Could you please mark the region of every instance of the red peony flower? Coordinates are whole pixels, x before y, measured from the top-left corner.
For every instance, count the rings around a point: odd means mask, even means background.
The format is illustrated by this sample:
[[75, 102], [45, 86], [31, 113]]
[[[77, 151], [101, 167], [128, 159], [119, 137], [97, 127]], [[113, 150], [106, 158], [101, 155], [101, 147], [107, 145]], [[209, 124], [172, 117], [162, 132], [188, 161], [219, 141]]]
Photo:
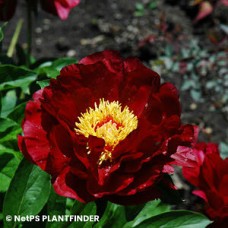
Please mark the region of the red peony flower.
[[41, 0], [41, 7], [46, 11], [52, 14], [57, 16], [63, 20], [67, 19], [71, 9], [77, 6], [80, 2], [80, 0]]
[[6, 21], [10, 20], [13, 16], [15, 12], [15, 9], [17, 4], [17, 0], [0, 0], [0, 20], [2, 21]]
[[19, 146], [24, 156], [50, 174], [55, 191], [62, 196], [73, 198], [83, 202], [87, 202], [102, 198], [121, 204], [133, 204], [142, 203], [161, 196], [158, 184], [174, 187], [166, 180], [163, 172], [167, 172], [166, 165], [172, 160], [171, 155], [175, 153], [178, 146], [190, 146], [195, 139], [195, 127], [188, 125], [181, 125], [180, 118], [180, 104], [177, 90], [171, 83], [160, 84], [160, 78], [158, 74], [144, 66], [137, 58], [122, 59], [117, 52], [105, 51], [84, 58], [80, 62], [63, 68], [57, 79], [52, 79], [49, 86], [35, 93], [32, 101], [28, 102], [25, 113], [25, 118], [22, 125], [23, 131], [23, 136], [19, 136]]
[[186, 179], [200, 190], [193, 191], [194, 194], [204, 199], [206, 203], [206, 211], [208, 215], [211, 219], [216, 220], [216, 224], [220, 225], [217, 227], [222, 227], [223, 221], [228, 219], [228, 163], [228, 157], [224, 160], [220, 157], [218, 147], [216, 144], [210, 143], [198, 143], [192, 151], [193, 159], [191, 159], [191, 166], [183, 166], [183, 174]]

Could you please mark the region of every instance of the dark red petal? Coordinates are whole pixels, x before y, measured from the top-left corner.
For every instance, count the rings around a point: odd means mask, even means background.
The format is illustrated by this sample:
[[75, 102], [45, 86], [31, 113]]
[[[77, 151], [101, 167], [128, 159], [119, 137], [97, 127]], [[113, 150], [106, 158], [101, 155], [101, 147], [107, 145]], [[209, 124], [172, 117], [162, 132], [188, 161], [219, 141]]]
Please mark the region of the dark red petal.
[[161, 134], [166, 138], [167, 138], [176, 134], [178, 134], [178, 132], [181, 126], [181, 122], [180, 117], [176, 115], [172, 115], [172, 116], [165, 118], [162, 123], [160, 127], [160, 134]]
[[[77, 64], [73, 64], [66, 66], [61, 69], [60, 74], [62, 76], [64, 76], [64, 80], [62, 80], [63, 84], [67, 84], [66, 85], [69, 83], [75, 83], [75, 79], [81, 79], [80, 72], [78, 68]], [[66, 83], [69, 79], [71, 81], [67, 83]], [[68, 76], [70, 77], [67, 77]]]
[[200, 178], [200, 186], [203, 186], [205, 188], [210, 188], [208, 189], [215, 187], [215, 185], [217, 182], [217, 177], [216, 172], [215, 165], [217, 162], [215, 157], [213, 157], [213, 160], [212, 160], [207, 157], [205, 157], [203, 165], [201, 169], [200, 175], [199, 180]]
[[178, 133], [176, 134], [168, 140], [168, 147], [167, 151], [170, 155], [175, 153], [177, 150], [178, 146], [182, 146], [191, 147], [194, 143], [196, 139], [196, 132], [194, 132], [198, 129], [191, 125], [183, 125], [178, 131]]
[[[139, 85], [146, 84], [151, 86], [155, 86], [153, 88], [155, 91], [152, 92], [158, 91], [160, 84], [160, 76], [154, 71], [148, 68], [141, 63], [139, 59], [130, 57], [124, 60], [124, 68], [127, 75], [131, 75], [132, 79]], [[132, 76], [131, 74], [132, 72]]]
[[115, 161], [114, 159], [112, 163], [112, 164], [107, 165], [99, 167], [98, 166], [99, 170], [98, 175], [96, 178], [102, 183], [105, 183], [107, 179], [109, 179], [113, 173], [119, 170], [120, 166], [124, 174], [128, 174], [137, 172], [141, 167], [142, 163], [141, 161], [143, 156], [143, 153], [139, 152], [141, 153], [127, 153], [123, 154], [120, 158], [120, 160]]
[[92, 152], [94, 153], [90, 155], [93, 156], [95, 156], [97, 160], [97, 158], [96, 154], [98, 153], [99, 156], [100, 154], [100, 153], [104, 151], [105, 142], [104, 139], [95, 137], [96, 136], [91, 136], [90, 134], [88, 142], [88, 146], [91, 151]]
[[[136, 193], [148, 188], [153, 185], [159, 176], [160, 176], [163, 169], [164, 163], [166, 163], [165, 158], [160, 157], [160, 159], [159, 158], [155, 159], [151, 162], [143, 164], [143, 165], [140, 170], [140, 171], [134, 174], [134, 181], [125, 189], [118, 194], [120, 195], [132, 195], [136, 194]], [[161, 159], [163, 159], [163, 160], [159, 160]]]
[[125, 77], [123, 83], [123, 88], [121, 88], [120, 95], [120, 101], [123, 105], [123, 106], [127, 105], [134, 113], [135, 115], [140, 116], [146, 106], [148, 106], [148, 100], [150, 95], [159, 90], [160, 82], [160, 76], [156, 73], [150, 69], [144, 66], [138, 59], [134, 58], [129, 58], [124, 61], [124, 75]]
[[[125, 87], [124, 89], [126, 92], [123, 99], [124, 100], [124, 105], [126, 105], [128, 106], [130, 110], [132, 110], [135, 115], [139, 117], [140, 117], [146, 106], [147, 108], [148, 104], [148, 99], [151, 93], [151, 87], [147, 86], [142, 86], [138, 88], [133, 86], [132, 88], [127, 88]], [[131, 93], [131, 94], [129, 93], [130, 91]], [[127, 97], [128, 95], [128, 99]]]
[[160, 88], [159, 95], [158, 95], [163, 105], [163, 110], [166, 114], [167, 116], [176, 115], [180, 116], [181, 110], [179, 99], [179, 95], [177, 90], [175, 86], [173, 84], [169, 83], [164, 83]]
[[52, 176], [56, 176], [67, 166], [69, 166], [69, 163], [71, 159], [71, 157], [73, 153], [72, 143], [68, 133], [67, 132], [61, 125], [56, 125], [58, 126], [53, 126], [48, 135], [48, 139], [49, 139], [51, 145], [50, 152], [48, 156], [47, 163], [46, 171], [52, 175]]
[[22, 125], [23, 131], [23, 136], [18, 138], [19, 147], [21, 150], [25, 155], [27, 157], [43, 169], [45, 169], [48, 156], [48, 155], [50, 151], [50, 146], [49, 142], [47, 138], [47, 134], [42, 125], [42, 115], [39, 98], [42, 98], [42, 90], [36, 92], [33, 96], [34, 100], [27, 103], [25, 111], [25, 118]]
[[115, 69], [111, 69], [112, 66], [113, 68], [112, 62], [109, 63], [107, 59], [108, 63], [104, 62], [98, 62], [94, 64], [88, 65], [79, 64], [78, 66], [80, 70], [80, 74], [82, 78], [81, 83], [91, 90], [93, 95], [98, 103], [101, 98], [103, 98], [106, 100], [113, 101], [117, 101], [119, 100], [119, 96], [120, 84], [122, 80], [123, 75], [122, 74], [122, 65], [120, 64], [119, 68]]
[[[61, 71], [61, 75], [56, 80], [52, 80], [51, 85], [44, 89], [44, 99], [42, 103], [43, 108], [45, 109], [63, 124], [70, 126], [71, 131], [75, 127], [74, 123], [79, 120], [77, 118], [89, 108], [94, 108], [94, 102], [99, 103], [99, 100], [102, 98], [109, 101], [118, 100], [119, 86], [121, 79], [122, 71], [118, 74], [110, 72], [107, 68], [108, 67], [101, 62], [96, 63], [98, 64], [87, 65], [87, 66], [81, 64], [77, 66], [75, 65], [69, 66]], [[75, 70], [75, 77], [74, 75]]]
[[219, 151], [218, 144], [212, 143], [208, 143], [206, 147], [206, 152], [205, 150], [206, 154], [211, 154], [215, 153], [219, 155]]
[[199, 186], [200, 184], [199, 175], [200, 171], [200, 167], [195, 167], [194, 169], [186, 167], [184, 167], [182, 171], [183, 175], [186, 179], [187, 180], [192, 184], [195, 186]]
[[[90, 163], [88, 158], [88, 154], [89, 150], [87, 147], [88, 146], [87, 144], [88, 140], [87, 139], [85, 144], [80, 142], [79, 144], [77, 140], [78, 136], [74, 137], [76, 138], [74, 146], [74, 156], [83, 163], [83, 164], [88, 170], [90, 167]], [[73, 135], [72, 138], [74, 138]]]
[[[226, 202], [227, 206], [228, 204], [228, 184], [227, 186], [228, 180], [228, 174], [226, 173], [224, 173], [224, 175], [221, 179], [220, 183], [218, 187], [219, 187], [219, 192], [223, 197], [224, 195], [224, 198]], [[228, 169], [228, 165], [226, 168]]]
[[71, 173], [70, 172], [70, 167], [66, 167], [62, 172], [53, 182], [53, 186], [57, 194], [61, 195], [62, 196], [72, 198], [80, 201], [81, 202], [88, 202], [94, 200], [94, 198], [86, 192], [86, 181], [78, 178], [79, 177], [75, 176]]
[[107, 59], [110, 63], [109, 64], [111, 68], [110, 67], [111, 71], [113, 71], [112, 68], [113, 66], [110, 65], [115, 65], [115, 63], [119, 63], [118, 64], [123, 61], [122, 57], [120, 56], [119, 52], [110, 50], [106, 50], [102, 52], [98, 52], [88, 56], [82, 59], [81, 59], [79, 63], [82, 64], [87, 65], [94, 64], [101, 61], [106, 61], [107, 64]]
[[40, 0], [41, 6], [43, 10], [47, 11], [47, 12], [52, 14], [54, 15], [58, 15], [57, 12], [57, 10], [54, 3], [55, 3], [55, 0], [47, 0], [49, 1], [45, 0]]
[[88, 143], [88, 150], [87, 155], [90, 167], [91, 172], [97, 177], [97, 172], [99, 160], [101, 154], [104, 150], [105, 142], [103, 139], [92, 136], [89, 136]]
[[122, 156], [120, 161], [121, 169], [124, 173], [135, 173], [140, 170], [140, 169], [142, 165], [142, 159], [144, 154], [141, 152], [136, 152], [138, 153], [128, 154], [124, 155], [126, 156]]
[[80, 177], [82, 179], [88, 179], [90, 173], [89, 173], [87, 168], [84, 166], [82, 162], [79, 162], [81, 161], [76, 158], [78, 157], [73, 157], [72, 160], [71, 160], [69, 165], [71, 169], [70, 171], [76, 176]]
[[140, 117], [141, 119], [145, 119], [150, 122], [147, 124], [150, 124], [159, 125], [161, 122], [163, 118], [163, 113], [162, 104], [160, 100], [157, 96], [153, 95], [151, 95], [147, 103], [141, 116]]
[[78, 121], [78, 118], [82, 111], [85, 112], [86, 109], [92, 105], [91, 103], [93, 99], [92, 93], [89, 89], [81, 87], [82, 88], [77, 88], [74, 84], [68, 85], [68, 89], [64, 84], [60, 84], [61, 82], [57, 83], [59, 84], [52, 87], [48, 87], [44, 89], [44, 98], [42, 101], [42, 107], [49, 113], [54, 117], [63, 125], [70, 130], [74, 131], [75, 126], [75, 122]]
[[[117, 173], [119, 172], [112, 174], [112, 177], [106, 180], [105, 183], [99, 182], [92, 178], [88, 180], [88, 184], [87, 186], [88, 192], [94, 196], [94, 197], [99, 198], [104, 197], [102, 196], [113, 194], [122, 190], [126, 188], [133, 180], [133, 179], [132, 175], [121, 173]], [[104, 180], [104, 178], [101, 179]]]

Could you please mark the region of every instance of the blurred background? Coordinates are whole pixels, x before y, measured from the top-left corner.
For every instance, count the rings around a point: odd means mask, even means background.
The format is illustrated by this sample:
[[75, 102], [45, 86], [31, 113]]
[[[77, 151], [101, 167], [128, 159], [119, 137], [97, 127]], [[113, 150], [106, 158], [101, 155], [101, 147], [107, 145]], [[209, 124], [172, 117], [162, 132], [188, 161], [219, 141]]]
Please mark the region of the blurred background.
[[[73, 57], [77, 60], [92, 53], [106, 49], [119, 50], [123, 57], [136, 56], [143, 61], [146, 65], [159, 73], [162, 81], [168, 81], [174, 83], [179, 90], [183, 110], [182, 115], [183, 122], [193, 123], [200, 126], [200, 140], [218, 142], [222, 152], [228, 149], [228, 80], [227, 55], [228, 9], [226, 0], [213, 0], [209, 1], [197, 0], [103, 0], [96, 1], [91, 0], [81, 0], [80, 4], [71, 11], [68, 19], [63, 21], [41, 10], [33, 18], [33, 39], [32, 54], [37, 61], [44, 56], [51, 59], [61, 57]], [[5, 30], [5, 39], [3, 43], [3, 49], [8, 47], [17, 23], [20, 18], [25, 18], [25, 3], [21, 0], [16, 10], [16, 14], [8, 23]], [[25, 22], [20, 36], [18, 47], [26, 48], [25, 36], [26, 32]]]

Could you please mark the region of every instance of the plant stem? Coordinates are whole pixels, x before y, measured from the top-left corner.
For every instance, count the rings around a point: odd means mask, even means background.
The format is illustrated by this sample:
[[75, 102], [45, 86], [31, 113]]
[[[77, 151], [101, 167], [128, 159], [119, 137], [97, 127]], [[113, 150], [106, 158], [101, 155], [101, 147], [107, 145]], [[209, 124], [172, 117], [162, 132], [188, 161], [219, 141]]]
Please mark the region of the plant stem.
[[7, 52], [7, 56], [11, 58], [13, 55], [15, 48], [17, 42], [22, 28], [23, 23], [23, 19], [20, 19], [17, 24], [16, 29], [13, 36], [11, 41]]
[[4, 33], [5, 27], [6, 27], [8, 22], [7, 22], [3, 23], [3, 24], [4, 25], [0, 26], [0, 55], [2, 52], [2, 45], [4, 37]]
[[30, 67], [31, 63], [30, 61], [32, 45], [32, 8], [31, 1], [29, 0], [26, 1], [27, 5], [27, 48], [26, 59], [26, 63], [27, 67]]

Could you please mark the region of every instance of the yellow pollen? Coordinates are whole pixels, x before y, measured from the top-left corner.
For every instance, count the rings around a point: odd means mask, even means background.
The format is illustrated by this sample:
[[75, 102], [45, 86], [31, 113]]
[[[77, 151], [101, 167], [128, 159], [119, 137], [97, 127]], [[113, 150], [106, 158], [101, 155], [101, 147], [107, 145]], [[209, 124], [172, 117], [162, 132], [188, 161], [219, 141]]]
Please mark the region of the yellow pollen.
[[131, 132], [137, 128], [138, 123], [138, 119], [126, 105], [122, 110], [121, 104], [117, 101], [109, 102], [101, 98], [98, 106], [95, 102], [94, 109], [90, 108], [84, 113], [82, 113], [80, 117], [78, 117], [79, 121], [75, 123], [76, 128], [75, 129], [76, 133], [83, 135], [87, 138], [91, 135], [96, 137], [101, 138], [105, 141], [104, 151], [101, 154], [99, 159], [98, 164], [101, 165], [103, 161], [112, 160], [112, 153], [111, 153], [118, 144], [120, 142], [126, 138]]

